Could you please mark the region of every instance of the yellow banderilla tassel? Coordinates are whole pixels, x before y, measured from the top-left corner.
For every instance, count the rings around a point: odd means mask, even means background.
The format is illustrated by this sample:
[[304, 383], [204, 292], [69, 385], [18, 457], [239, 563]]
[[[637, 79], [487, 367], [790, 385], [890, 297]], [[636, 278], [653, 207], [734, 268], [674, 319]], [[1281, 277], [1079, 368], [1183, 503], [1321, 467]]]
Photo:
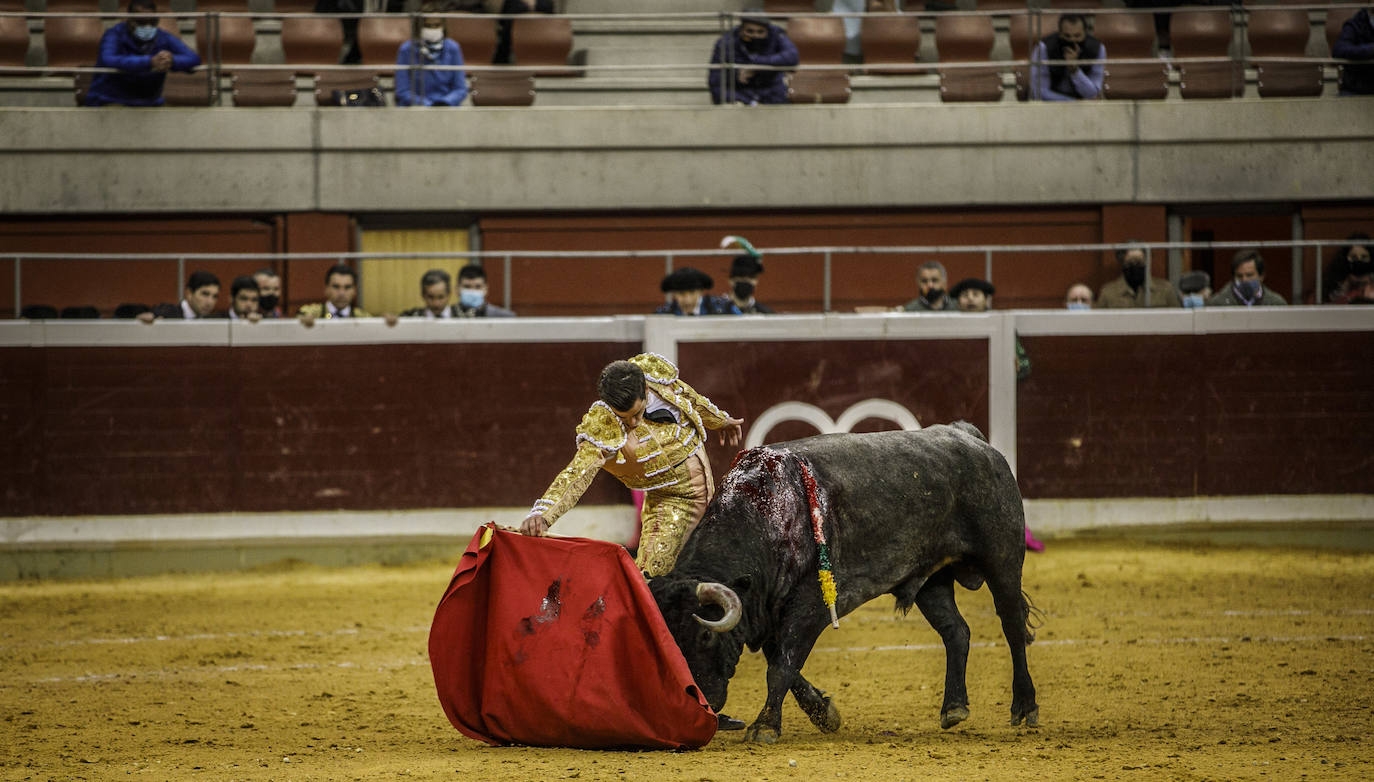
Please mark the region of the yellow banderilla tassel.
[[818, 572], [823, 599], [829, 610], [831, 618], [832, 627], [838, 629], [839, 625], [836, 607], [837, 592], [835, 583], [831, 570], [823, 569]]

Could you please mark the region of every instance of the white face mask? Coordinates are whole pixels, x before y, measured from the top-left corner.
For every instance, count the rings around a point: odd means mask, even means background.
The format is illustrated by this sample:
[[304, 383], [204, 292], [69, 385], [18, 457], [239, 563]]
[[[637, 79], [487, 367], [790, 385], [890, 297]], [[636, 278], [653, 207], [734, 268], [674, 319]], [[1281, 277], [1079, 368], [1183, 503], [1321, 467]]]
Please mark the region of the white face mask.
[[436, 44], [442, 41], [444, 37], [444, 28], [437, 28], [425, 27], [421, 29], [420, 39], [428, 44]]

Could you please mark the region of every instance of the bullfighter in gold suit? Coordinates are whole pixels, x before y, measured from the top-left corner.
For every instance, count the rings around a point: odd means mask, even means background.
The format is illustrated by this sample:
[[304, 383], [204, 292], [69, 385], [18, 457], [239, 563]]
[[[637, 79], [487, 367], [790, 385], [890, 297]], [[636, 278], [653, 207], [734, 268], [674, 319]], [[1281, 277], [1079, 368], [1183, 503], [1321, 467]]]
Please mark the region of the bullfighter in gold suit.
[[571, 463], [561, 471], [521, 525], [526, 535], [542, 535], [557, 519], [574, 506], [602, 468], [630, 488], [646, 491], [637, 564], [650, 578], [670, 571], [688, 533], [699, 522], [715, 490], [704, 445], [707, 430], [720, 430], [721, 441], [736, 445], [740, 442], [742, 419], [732, 418], [679, 378], [676, 366], [662, 356], [648, 353], [607, 365], [598, 382], [599, 400], [590, 407], [576, 430], [577, 451]]

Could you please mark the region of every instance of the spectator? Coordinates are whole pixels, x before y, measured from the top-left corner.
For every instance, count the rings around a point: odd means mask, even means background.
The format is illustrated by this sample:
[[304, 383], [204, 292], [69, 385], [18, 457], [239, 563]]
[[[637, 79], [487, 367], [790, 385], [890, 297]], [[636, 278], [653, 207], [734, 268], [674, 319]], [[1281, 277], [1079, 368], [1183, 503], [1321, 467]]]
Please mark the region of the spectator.
[[1340, 34], [1332, 49], [1332, 57], [1360, 62], [1360, 64], [1343, 64], [1340, 69], [1339, 96], [1374, 95], [1374, 63], [1369, 63], [1374, 57], [1374, 9], [1365, 8], [1358, 11], [1343, 24]]
[[[996, 288], [988, 281], [977, 278], [968, 278], [961, 281], [952, 288], [949, 295], [958, 300], [958, 309], [963, 312], [976, 313], [986, 312], [992, 308], [992, 299]], [[1031, 363], [1018, 335], [1015, 339], [1015, 372], [1018, 380], [1026, 380], [1031, 372]]]
[[282, 281], [277, 272], [270, 268], [264, 268], [254, 273], [253, 277], [257, 284], [259, 291], [259, 313], [266, 318], [282, 318], [281, 301]]
[[713, 66], [726, 62], [733, 64], [733, 68], [713, 68], [709, 71], [708, 84], [714, 104], [739, 103], [751, 106], [762, 104], [784, 104], [788, 102], [787, 87], [781, 70], [760, 70], [752, 66], [792, 67], [799, 63], [797, 48], [780, 28], [770, 23], [766, 16], [744, 15], [735, 29], [718, 39], [714, 47], [711, 59]]
[[1286, 305], [1287, 301], [1280, 295], [1263, 285], [1264, 273], [1264, 262], [1258, 250], [1241, 250], [1234, 254], [1231, 264], [1232, 282], [1227, 287], [1207, 300], [1207, 306], [1229, 306]]
[[1180, 277], [1178, 286], [1181, 293], [1182, 305], [1186, 308], [1201, 308], [1212, 295], [1212, 290], [1210, 286], [1210, 276], [1207, 272], [1198, 270], [1186, 273]]
[[1357, 233], [1346, 237], [1350, 244], [1338, 248], [1328, 267], [1325, 301], [1335, 304], [1374, 304], [1374, 268], [1371, 264], [1371, 250], [1374, 246], [1367, 234]]
[[221, 285], [219, 279], [212, 273], [205, 271], [194, 271], [188, 278], [183, 299], [177, 304], [162, 303], [154, 307], [152, 311], [138, 315], [138, 319], [146, 323], [151, 323], [155, 318], [188, 320], [210, 318], [216, 306]]
[[946, 269], [940, 262], [932, 260], [924, 263], [918, 268], [916, 278], [919, 296], [906, 304], [903, 309], [908, 312], [958, 310], [959, 306], [951, 296], [946, 294], [947, 274]]
[[162, 106], [164, 102], [162, 94], [167, 71], [190, 71], [201, 63], [200, 57], [173, 34], [159, 28], [155, 0], [130, 0], [128, 6], [129, 18], [124, 22], [110, 27], [101, 38], [97, 66], [118, 69], [120, 73], [99, 73], [93, 74], [84, 105]]
[[1166, 279], [1150, 277], [1147, 284], [1146, 252], [1142, 246], [1128, 246], [1117, 251], [1116, 256], [1122, 270], [1122, 276], [1104, 285], [1098, 295], [1095, 308], [1172, 307], [1181, 307], [1181, 300], [1173, 287]]
[[709, 315], [741, 314], [728, 297], [713, 297], [706, 294], [713, 285], [713, 279], [703, 272], [692, 267], [682, 267], [665, 276], [661, 283], [661, 291], [669, 296], [671, 301], [657, 308], [654, 314], [688, 315], [686, 316]]
[[306, 326], [312, 325], [316, 318], [332, 319], [370, 317], [368, 312], [354, 305], [357, 294], [357, 273], [353, 268], [342, 262], [329, 268], [326, 274], [324, 294], [325, 301], [321, 303], [311, 303], [303, 305], [298, 312], [298, 316]]
[[457, 317], [456, 308], [451, 305], [452, 293], [451, 289], [452, 283], [450, 274], [442, 269], [431, 269], [422, 276], [420, 283], [424, 306], [407, 309], [401, 313], [401, 317], [423, 317], [429, 319], [445, 319]]
[[228, 312], [228, 317], [232, 320], [245, 320], [256, 323], [263, 318], [259, 312], [260, 294], [257, 283], [253, 276], [246, 275], [237, 277], [231, 282], [231, 307]]
[[759, 258], [751, 254], [737, 256], [732, 260], [729, 279], [731, 286], [729, 294], [724, 297], [727, 301], [718, 302], [721, 309], [728, 309], [733, 306], [741, 314], [774, 314], [774, 310], [755, 299], [759, 276], [763, 273], [764, 268]]
[[[1045, 37], [1037, 44], [1034, 52], [1031, 78], [1033, 98], [1046, 101], [1072, 101], [1099, 98], [1102, 90], [1104, 74], [1103, 65], [1107, 50], [1103, 43], [1086, 32], [1086, 21], [1082, 14], [1070, 13], [1059, 16], [1057, 32]], [[1055, 60], [1069, 60], [1069, 64], [1043, 64]]]
[[1088, 310], [1092, 308], [1092, 291], [1087, 285], [1080, 283], [1076, 283], [1069, 288], [1066, 294], [1065, 307], [1070, 310]]
[[[419, 31], [420, 46], [413, 40], [406, 40], [399, 46], [395, 76], [395, 93], [397, 106], [437, 106], [456, 107], [464, 102], [468, 94], [468, 86], [462, 70], [433, 70], [421, 66], [461, 66], [465, 63], [459, 44], [445, 35], [445, 19], [434, 16], [424, 16]], [[441, 10], [437, 3], [427, 3], [423, 10], [428, 14], [439, 14]], [[417, 79], [414, 90], [411, 83], [413, 76]]]
[[458, 275], [459, 301], [455, 312], [456, 316], [465, 318], [478, 317], [515, 317], [515, 312], [487, 302], [488, 286], [487, 276], [483, 267], [475, 264], [468, 264], [461, 268]]

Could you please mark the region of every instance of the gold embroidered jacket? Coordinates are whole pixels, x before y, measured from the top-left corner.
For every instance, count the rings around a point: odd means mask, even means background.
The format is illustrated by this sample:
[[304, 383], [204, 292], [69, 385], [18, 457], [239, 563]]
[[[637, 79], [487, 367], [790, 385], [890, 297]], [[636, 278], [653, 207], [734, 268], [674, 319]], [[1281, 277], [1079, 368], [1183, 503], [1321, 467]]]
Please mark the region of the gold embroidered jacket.
[[[324, 303], [310, 303], [301, 306], [297, 314], [298, 316], [306, 316], [329, 319], [332, 317], [328, 312]], [[373, 317], [367, 311], [359, 307], [354, 306], [351, 311], [351, 317], [356, 318]]]
[[[601, 401], [595, 402], [584, 416], [576, 431], [576, 452], [571, 462], [554, 480], [542, 497], [534, 503], [531, 513], [541, 514], [551, 524], [575, 505], [595, 477], [598, 470], [604, 468], [629, 488], [649, 491], [674, 485], [688, 478], [683, 462], [703, 444], [707, 431], [723, 428], [730, 416], [678, 377], [678, 370], [670, 361], [656, 354], [646, 353], [629, 359], [644, 371], [647, 388], [681, 413], [685, 423], [657, 423], [646, 419], [629, 433], [609, 405]], [[634, 456], [629, 459], [623, 451], [630, 436], [635, 439]]]

